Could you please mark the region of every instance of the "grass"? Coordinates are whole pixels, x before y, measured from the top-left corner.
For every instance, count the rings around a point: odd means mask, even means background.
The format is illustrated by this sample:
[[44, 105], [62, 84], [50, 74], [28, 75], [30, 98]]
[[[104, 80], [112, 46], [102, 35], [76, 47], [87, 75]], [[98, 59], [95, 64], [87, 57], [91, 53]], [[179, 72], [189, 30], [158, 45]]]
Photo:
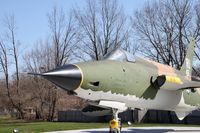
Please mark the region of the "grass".
[[[83, 129], [100, 128], [104, 128], [108, 127], [108, 123], [86, 123], [68, 122], [30, 122], [22, 120], [18, 120], [6, 117], [0, 117], [0, 133], [12, 133], [13, 129], [18, 129], [20, 133], [37, 133], [50, 131], [67, 130]], [[184, 126], [193, 127], [197, 127], [200, 125], [193, 125], [175, 124], [134, 124], [132, 125], [136, 127], [140, 127], [163, 126]], [[126, 124], [123, 124], [123, 127], [126, 127]]]
[[0, 133], [12, 133], [13, 129], [18, 129], [20, 133], [37, 133], [50, 131], [65, 130], [83, 129], [100, 128], [104, 128], [108, 126], [108, 124], [106, 123], [85, 123], [67, 122], [30, 122], [22, 120], [17, 120], [9, 118], [4, 117], [0, 117]]

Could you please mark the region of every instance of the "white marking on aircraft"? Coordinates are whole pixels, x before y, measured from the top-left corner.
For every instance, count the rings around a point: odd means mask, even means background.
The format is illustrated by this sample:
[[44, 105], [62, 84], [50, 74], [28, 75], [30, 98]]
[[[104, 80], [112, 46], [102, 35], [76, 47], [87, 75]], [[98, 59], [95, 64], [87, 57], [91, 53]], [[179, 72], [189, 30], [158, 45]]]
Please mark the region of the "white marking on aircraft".
[[86, 98], [93, 101], [104, 100], [108, 100], [121, 102], [126, 103], [126, 106], [132, 108], [138, 108], [157, 109], [167, 110], [178, 111], [192, 111], [196, 109], [196, 107], [185, 104], [182, 93], [182, 91], [173, 91], [159, 90], [156, 95], [154, 99], [146, 99], [137, 97], [134, 95], [127, 95], [112, 93], [111, 91], [105, 92], [101, 91], [97, 91], [87, 90], [80, 88], [76, 90], [75, 91], [79, 97], [84, 98]]

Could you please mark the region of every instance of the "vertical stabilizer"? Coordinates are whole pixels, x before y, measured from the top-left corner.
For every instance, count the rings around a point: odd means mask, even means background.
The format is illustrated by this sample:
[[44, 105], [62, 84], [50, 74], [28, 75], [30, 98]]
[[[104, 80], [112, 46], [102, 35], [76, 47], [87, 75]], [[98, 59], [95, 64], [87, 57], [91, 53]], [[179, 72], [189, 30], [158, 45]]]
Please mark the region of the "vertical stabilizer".
[[192, 71], [192, 65], [194, 54], [194, 49], [196, 45], [195, 41], [193, 38], [189, 41], [191, 42], [188, 44], [188, 49], [187, 50], [185, 59], [183, 64], [180, 70], [182, 74], [187, 76], [190, 77], [191, 77]]

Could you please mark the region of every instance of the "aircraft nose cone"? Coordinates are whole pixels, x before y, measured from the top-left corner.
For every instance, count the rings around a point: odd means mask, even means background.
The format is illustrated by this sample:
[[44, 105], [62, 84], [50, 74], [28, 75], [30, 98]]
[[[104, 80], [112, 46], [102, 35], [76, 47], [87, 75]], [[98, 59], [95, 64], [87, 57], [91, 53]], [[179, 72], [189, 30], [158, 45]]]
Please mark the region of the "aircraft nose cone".
[[79, 87], [80, 87], [82, 80], [82, 73], [80, 69], [80, 68], [75, 65], [69, 64], [70, 65], [65, 65], [63, 66], [50, 71], [43, 73], [42, 76], [56, 85], [68, 91], [72, 91], [78, 88]]

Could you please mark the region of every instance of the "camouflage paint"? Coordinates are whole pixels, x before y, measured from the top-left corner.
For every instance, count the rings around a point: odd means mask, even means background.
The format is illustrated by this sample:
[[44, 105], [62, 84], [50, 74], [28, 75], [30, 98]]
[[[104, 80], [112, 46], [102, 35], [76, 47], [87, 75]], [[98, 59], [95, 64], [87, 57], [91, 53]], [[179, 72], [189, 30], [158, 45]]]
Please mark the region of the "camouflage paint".
[[[134, 108], [141, 108], [165, 110], [170, 110], [175, 111], [179, 119], [183, 119], [189, 112], [198, 108], [200, 101], [200, 89], [197, 89], [197, 91], [191, 91], [195, 88], [200, 87], [200, 82], [195, 81], [191, 81], [192, 59], [194, 53], [193, 51], [195, 44], [194, 39], [189, 46], [188, 52], [183, 66], [180, 71], [173, 69], [172, 67], [148, 60], [139, 58], [134, 63], [134, 60], [128, 58], [128, 54], [126, 52], [118, 53], [123, 57], [109, 59], [100, 61], [89, 62], [79, 63], [72, 65], [76, 70], [64, 66], [55, 70], [40, 74], [36, 74], [44, 77], [48, 79], [62, 88], [72, 92], [78, 96], [94, 102], [100, 102], [104, 100], [106, 106], [111, 108], [116, 107], [119, 103], [123, 104], [123, 109], [127, 109], [127, 107]], [[115, 101], [115, 105], [107, 104]], [[74, 86], [74, 81], [77, 81], [76, 86]], [[74, 88], [78, 86], [75, 90]]]
[[183, 93], [184, 99], [186, 104], [193, 106], [200, 107], [200, 96], [198, 88], [196, 91], [195, 89], [195, 92], [190, 91], [186, 90], [183, 91]]
[[[90, 90], [93, 92], [99, 92], [101, 91], [105, 93], [110, 92], [114, 95], [120, 94], [124, 96], [131, 95], [135, 96], [140, 99], [153, 100], [155, 99], [157, 94], [160, 90], [151, 85], [150, 82], [151, 76], [156, 77], [160, 75], [166, 75], [171, 76], [178, 80], [175, 84], [179, 85], [183, 82], [187, 83], [191, 82], [187, 78], [181, 75], [180, 71], [174, 69], [168, 66], [144, 59], [138, 58], [135, 63], [129, 62], [124, 61], [124, 62], [112, 60], [106, 60], [95, 62], [91, 62], [79, 63], [75, 64], [82, 70], [83, 78], [82, 82], [81, 87], [86, 90]], [[184, 104], [191, 106], [198, 106], [200, 102], [200, 98], [198, 92], [188, 94], [186, 91], [183, 91]], [[96, 82], [100, 82], [98, 86], [92, 85]], [[176, 92], [179, 96], [182, 92], [182, 91]], [[181, 95], [177, 99], [181, 100]], [[176, 103], [175, 107], [177, 105], [180, 103]], [[176, 93], [173, 90], [172, 93]]]
[[[89, 62], [77, 64], [75, 65], [79, 66], [83, 73], [83, 82], [81, 86], [82, 88], [86, 89], [90, 89], [93, 91], [102, 91], [106, 92], [110, 91], [113, 93], [121, 94], [126, 95], [134, 95], [138, 97], [143, 97], [147, 99], [152, 98], [156, 95], [157, 91], [157, 90], [150, 85], [150, 82], [151, 76], [158, 76], [157, 71], [157, 67], [156, 67], [151, 63], [149, 63], [143, 60], [138, 61], [137, 63], [124, 62], [105, 60], [103, 61], [93, 62]], [[99, 82], [99, 86], [95, 86], [90, 83]]]

